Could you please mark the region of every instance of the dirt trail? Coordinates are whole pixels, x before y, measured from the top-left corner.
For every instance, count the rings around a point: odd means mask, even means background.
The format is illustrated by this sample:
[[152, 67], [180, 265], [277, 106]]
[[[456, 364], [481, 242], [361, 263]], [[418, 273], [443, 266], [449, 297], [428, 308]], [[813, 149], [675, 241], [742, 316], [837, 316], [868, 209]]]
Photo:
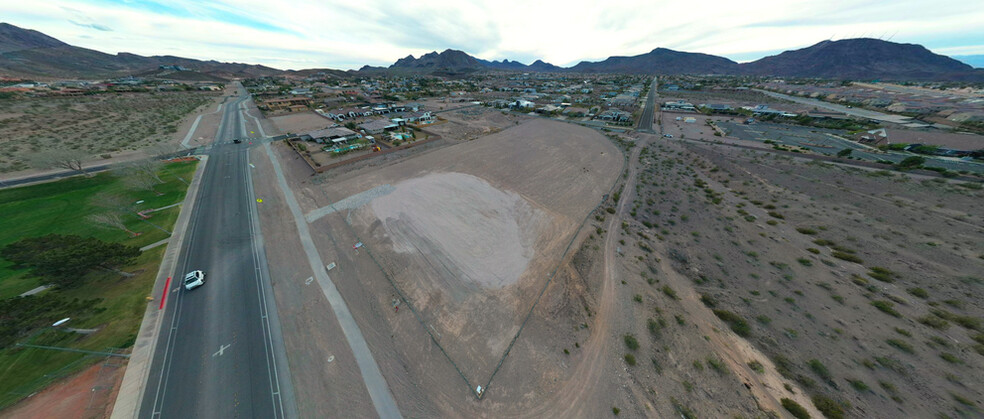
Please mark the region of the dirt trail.
[[614, 214], [609, 218], [606, 226], [607, 234], [604, 248], [602, 288], [597, 307], [594, 313], [594, 321], [591, 326], [591, 335], [583, 346], [582, 358], [565, 384], [557, 390], [553, 399], [545, 400], [531, 416], [573, 417], [590, 417], [596, 407], [605, 403], [597, 400], [595, 396], [605, 392], [595, 392], [595, 387], [609, 371], [609, 362], [612, 358], [608, 356], [612, 350], [610, 335], [615, 306], [616, 290], [615, 284], [619, 281], [616, 248], [617, 230], [628, 203], [632, 202], [635, 188], [637, 165], [640, 153], [647, 143], [640, 139], [628, 159], [628, 176]]

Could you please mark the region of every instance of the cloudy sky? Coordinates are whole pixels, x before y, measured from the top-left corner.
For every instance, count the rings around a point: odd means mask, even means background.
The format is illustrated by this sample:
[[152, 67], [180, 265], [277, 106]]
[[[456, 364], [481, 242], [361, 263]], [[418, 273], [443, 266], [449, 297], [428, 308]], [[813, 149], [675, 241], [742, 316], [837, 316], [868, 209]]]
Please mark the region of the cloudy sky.
[[387, 65], [409, 54], [417, 56], [433, 50], [459, 49], [483, 59], [511, 59], [529, 63], [538, 58], [562, 66], [616, 55], [637, 55], [659, 47], [720, 55], [742, 62], [827, 40], [866, 36], [921, 44], [935, 52], [948, 55], [984, 54], [984, 9], [979, 0], [807, 0], [753, 1], [715, 0], [693, 1], [502, 0], [484, 1], [444, 0], [423, 2], [400, 0], [158, 0], [11, 0], [0, 3], [0, 19], [17, 26], [38, 30], [68, 43], [109, 53], [124, 52], [263, 64], [282, 69], [322, 67], [356, 69], [365, 64]]

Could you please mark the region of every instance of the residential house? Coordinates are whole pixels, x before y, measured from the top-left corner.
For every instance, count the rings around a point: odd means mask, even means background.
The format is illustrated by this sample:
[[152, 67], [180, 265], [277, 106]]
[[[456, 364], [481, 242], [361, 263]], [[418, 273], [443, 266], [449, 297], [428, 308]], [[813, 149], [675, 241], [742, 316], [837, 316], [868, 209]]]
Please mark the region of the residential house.
[[361, 135], [347, 128], [336, 126], [318, 130], [312, 131], [300, 137], [303, 139], [313, 141], [319, 144], [328, 143], [328, 142], [336, 144], [346, 142], [353, 139], [360, 138]]
[[606, 110], [594, 118], [600, 120], [618, 122], [625, 122], [631, 120], [631, 114], [627, 112], [618, 109], [613, 108]]
[[368, 134], [377, 135], [375, 134], [380, 134], [386, 131], [392, 130], [397, 128], [398, 124], [386, 119], [381, 119], [377, 120], [371, 121], [359, 125], [359, 128], [363, 130]]

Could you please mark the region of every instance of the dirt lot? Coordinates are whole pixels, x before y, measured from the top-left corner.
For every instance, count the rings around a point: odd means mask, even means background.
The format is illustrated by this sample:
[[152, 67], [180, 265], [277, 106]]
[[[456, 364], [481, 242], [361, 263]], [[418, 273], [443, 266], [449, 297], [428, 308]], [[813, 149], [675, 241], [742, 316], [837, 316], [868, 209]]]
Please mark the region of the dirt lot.
[[971, 134], [967, 133], [953, 133], [934, 131], [902, 130], [900, 129], [888, 129], [889, 139], [890, 143], [902, 143], [915, 144], [936, 145], [961, 150], [975, 150], [984, 149], [984, 135]]
[[[427, 126], [427, 131], [432, 131], [448, 139], [459, 140], [470, 140], [497, 132], [503, 129], [519, 124], [531, 118], [525, 116], [507, 113], [495, 109], [482, 106], [473, 106], [468, 108], [440, 113], [438, 116], [446, 121]], [[444, 105], [449, 109], [470, 105], [465, 103], [453, 103]]]
[[100, 362], [74, 375], [61, 380], [38, 393], [5, 410], [0, 414], [0, 418], [16, 419], [67, 418], [93, 419], [109, 417], [125, 368], [117, 361], [108, 363]]
[[267, 119], [275, 125], [280, 132], [285, 133], [302, 133], [325, 128], [333, 124], [335, 122], [312, 112], [302, 112], [300, 113], [293, 113], [285, 115], [271, 117]]
[[617, 151], [592, 131], [546, 121], [534, 121], [466, 145], [448, 147], [356, 178], [339, 178], [323, 192], [329, 203], [381, 185], [392, 185], [393, 191], [369, 201], [349, 217], [356, 233], [368, 244], [399, 288], [403, 290], [469, 380], [478, 383], [488, 379], [550, 271], [554, 268], [585, 212], [595, 204], [607, 190], [618, 167]]

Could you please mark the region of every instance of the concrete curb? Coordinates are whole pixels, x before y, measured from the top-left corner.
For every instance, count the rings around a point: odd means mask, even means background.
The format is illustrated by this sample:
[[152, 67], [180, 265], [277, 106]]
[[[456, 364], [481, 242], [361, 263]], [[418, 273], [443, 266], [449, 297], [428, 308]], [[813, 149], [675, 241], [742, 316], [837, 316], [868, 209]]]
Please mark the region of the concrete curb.
[[[161, 317], [163, 313], [158, 307], [158, 302], [154, 300], [148, 303], [115, 403], [111, 416], [112, 419], [136, 418], [144, 395], [153, 359], [153, 355], [161, 329]], [[175, 268], [183, 241], [193, 210], [207, 161], [207, 156], [200, 156], [200, 164], [186, 193], [184, 204], [174, 227], [170, 242], [164, 254], [152, 293], [155, 298], [161, 295], [167, 277], [172, 276]]]

